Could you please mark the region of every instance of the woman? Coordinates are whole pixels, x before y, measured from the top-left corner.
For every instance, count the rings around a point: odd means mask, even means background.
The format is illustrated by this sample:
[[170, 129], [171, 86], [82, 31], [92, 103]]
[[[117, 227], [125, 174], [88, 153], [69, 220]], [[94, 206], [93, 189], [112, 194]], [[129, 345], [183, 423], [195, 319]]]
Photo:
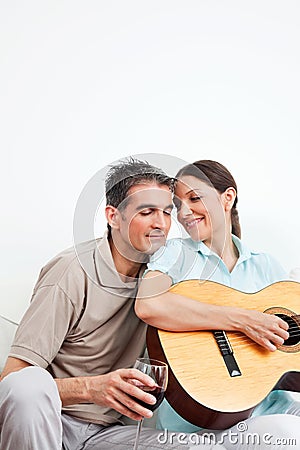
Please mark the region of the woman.
[[[230, 172], [218, 162], [207, 160], [201, 160], [183, 167], [177, 174], [174, 200], [179, 221], [190, 237], [186, 239], [172, 239], [151, 258], [148, 268], [140, 287], [136, 307], [136, 313], [142, 320], [158, 328], [175, 331], [184, 331], [217, 329], [243, 332], [254, 341], [270, 351], [275, 351], [289, 336], [287, 323], [277, 316], [240, 308], [204, 304], [167, 291], [172, 284], [189, 279], [208, 279], [245, 292], [256, 292], [275, 282], [288, 279], [280, 264], [267, 254], [250, 251], [240, 240], [241, 233], [237, 208], [237, 186]], [[295, 403], [286, 391], [274, 391], [256, 409], [253, 415], [277, 413], [285, 413], [290, 409], [295, 410]], [[159, 427], [177, 431], [191, 432], [200, 429], [183, 420], [165, 400], [159, 410]]]

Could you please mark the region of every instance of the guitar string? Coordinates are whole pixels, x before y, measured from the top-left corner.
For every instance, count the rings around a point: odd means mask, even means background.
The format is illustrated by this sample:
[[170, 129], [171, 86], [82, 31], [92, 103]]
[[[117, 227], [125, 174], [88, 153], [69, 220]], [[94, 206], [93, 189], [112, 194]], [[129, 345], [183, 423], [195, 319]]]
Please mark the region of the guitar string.
[[[237, 345], [240, 345], [244, 343], [249, 346], [249, 342], [255, 344], [257, 343], [254, 341], [249, 337], [245, 335], [241, 332], [237, 332], [229, 331], [225, 333], [232, 333], [236, 334], [240, 333], [240, 335], [238, 336], [231, 336], [229, 337], [227, 336], [230, 343], [237, 343]], [[294, 327], [294, 331], [289, 331], [289, 338], [294, 338], [299, 336], [300, 338], [300, 330], [298, 327]], [[221, 337], [223, 338], [220, 338], [220, 342], [222, 342], [222, 340], [225, 345], [227, 344], [226, 338]], [[204, 331], [208, 331], [206, 330], [201, 330]], [[288, 329], [291, 330], [291, 329], [292, 328]]]
[[[240, 343], [236, 342], [237, 343], [233, 344], [234, 346], [233, 350], [237, 348], [249, 347], [250, 346], [257, 345], [261, 347], [263, 347], [259, 344], [254, 341], [253, 341], [249, 338], [246, 340], [241, 340], [241, 342]], [[280, 347], [282, 347], [281, 344]], [[284, 348], [284, 345], [283, 346]]]
[[[289, 336], [292, 337], [300, 336], [300, 329], [298, 325], [296, 324], [289, 326], [288, 330], [287, 331], [289, 332]], [[240, 337], [238, 336], [234, 337], [234, 336], [230, 339], [234, 340], [235, 339], [240, 339]], [[235, 333], [235, 332], [230, 330], [227, 332], [231, 332]], [[296, 317], [297, 316], [292, 316], [292, 318]], [[237, 331], [236, 333], [238, 333]]]
[[[250, 338], [251, 337], [246, 336], [241, 333], [241, 335], [240, 336], [236, 336], [228, 337], [230, 343], [234, 343], [238, 342], [239, 344], [244, 343], [249, 346], [249, 342], [248, 341], [250, 341], [250, 343], [256, 344], [257, 343]], [[294, 337], [300, 336], [300, 330], [297, 327], [297, 331], [293, 332], [289, 332], [289, 338]], [[227, 344], [226, 338], [222, 338], [220, 339], [221, 343], [223, 340], [224, 344]]]
[[292, 332], [292, 335], [295, 330], [298, 331], [299, 327], [295, 326], [293, 327], [289, 327], [289, 329], [287, 331], [291, 334], [290, 332]]
[[[241, 342], [247, 342], [248, 340], [253, 341], [250, 337], [246, 336], [243, 336], [239, 337], [235, 337], [231, 338], [230, 336], [229, 341], [230, 343]], [[289, 336], [294, 338], [300, 336], [300, 333], [296, 333]], [[226, 343], [226, 341], [223, 342]]]
[[[297, 337], [300, 336], [300, 329], [298, 328], [291, 331], [289, 330], [289, 338], [293, 337]], [[230, 342], [234, 342], [232, 341], [243, 339], [243, 336], [248, 339], [252, 339], [250, 337], [246, 336], [241, 332], [241, 336], [234, 336], [230, 337]], [[226, 338], [222, 338], [219, 340], [224, 340], [224, 342], [226, 342]], [[230, 333], [238, 333], [240, 332], [236, 332], [228, 331]], [[227, 335], [227, 332], [226, 333]]]
[[[258, 344], [254, 342], [249, 342], [251, 343], [238, 345], [238, 347], [240, 350], [244, 348], [246, 349], [247, 348], [256, 344], [258, 346], [263, 350], [268, 351], [268, 350]], [[280, 347], [281, 349], [281, 346]]]
[[[290, 326], [287, 331], [291, 334], [291, 331], [293, 335], [295, 335], [294, 331], [296, 331], [296, 335], [299, 330], [300, 333], [300, 327], [296, 324], [291, 326]], [[228, 330], [228, 332], [232, 332], [235, 333], [234, 331]], [[239, 331], [235, 332], [238, 333], [238, 332]], [[222, 329], [221, 331], [223, 331]]]
[[[257, 342], [253, 341], [250, 337], [244, 336], [246, 337], [240, 337], [230, 338], [229, 341], [232, 345], [239, 345], [244, 344], [242, 343], [248, 344], [248, 342]], [[300, 336], [300, 334], [298, 334], [291, 337], [295, 338], [295, 336]], [[227, 345], [227, 343], [228, 342], [224, 341], [223, 345]], [[300, 341], [295, 344], [292, 345], [297, 345]], [[221, 345], [223, 344], [221, 343], [220, 343]], [[283, 343], [282, 345], [284, 345]]]
[[[231, 330], [227, 331], [230, 333], [240, 333], [240, 336], [231, 336], [230, 339], [228, 337], [230, 343], [232, 343], [236, 346], [245, 347], [251, 345], [261, 345], [254, 341], [249, 337], [240, 332], [229, 331]], [[300, 336], [300, 329], [296, 322], [294, 325], [289, 326], [288, 333], [289, 331], [289, 338], [294, 338]], [[296, 314], [297, 315], [290, 316], [291, 319], [299, 319], [300, 315]], [[227, 338], [223, 338], [224, 343], [227, 344], [226, 339]], [[201, 330], [204, 331], [210, 331], [208, 330]], [[218, 331], [220, 330], [215, 330]]]
[[[229, 342], [235, 346], [235, 347], [240, 346], [240, 347], [245, 346], [257, 344], [255, 345], [261, 345], [253, 341], [250, 337], [244, 336], [240, 336], [242, 337], [233, 337], [229, 338]], [[300, 333], [296, 333], [298, 334], [294, 334], [293, 337], [298, 336], [300, 336]], [[224, 340], [224, 343], [227, 344], [226, 340]]]
[[[292, 325], [294, 326], [290, 326], [288, 330], [290, 336], [299, 336], [300, 334], [300, 327], [296, 325]], [[224, 332], [229, 333], [239, 333], [244, 334], [244, 333], [237, 331], [235, 331], [237, 332], [230, 330]], [[234, 336], [230, 339], [234, 339], [239, 338], [239, 336]], [[220, 331], [219, 330], [216, 330], [216, 331]], [[221, 331], [223, 331], [224, 330], [220, 330]], [[223, 338], [224, 340], [226, 339], [224, 338]], [[204, 331], [206, 330], [201, 330]]]
[[[249, 341], [242, 341], [241, 343], [237, 343], [233, 344], [233, 350], [237, 349], [238, 348], [240, 349], [255, 345], [260, 347], [263, 348], [261, 345], [253, 341], [252, 342], [250, 338], [249, 337]], [[284, 345], [280, 345], [279, 347], [284, 347]]]
[[[291, 327], [287, 330], [289, 333], [289, 337], [295, 337], [300, 336], [300, 331], [299, 327]], [[233, 340], [239, 337], [237, 336], [233, 336], [232, 338]], [[237, 333], [239, 332], [229, 331], [227, 332], [232, 333]]]
[[[241, 338], [236, 337], [232, 338], [230, 338], [230, 342], [234, 343], [235, 342], [239, 341], [240, 342], [242, 340], [246, 341], [247, 339], [254, 340], [247, 336], [244, 337], [246, 338], [241, 337]], [[289, 338], [284, 341], [286, 342], [290, 339], [300, 338], [300, 334], [298, 333], [293, 333], [295, 334], [290, 334]], [[300, 339], [298, 339], [297, 344], [300, 342]]]

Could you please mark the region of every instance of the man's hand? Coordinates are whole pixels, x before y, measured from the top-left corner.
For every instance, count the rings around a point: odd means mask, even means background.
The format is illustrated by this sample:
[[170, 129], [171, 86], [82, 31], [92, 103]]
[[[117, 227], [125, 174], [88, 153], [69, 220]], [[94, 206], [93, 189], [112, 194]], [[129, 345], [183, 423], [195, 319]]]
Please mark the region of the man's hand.
[[138, 384], [153, 387], [155, 383], [153, 379], [140, 371], [136, 369], [119, 369], [115, 371], [104, 375], [87, 378], [87, 390], [90, 396], [90, 402], [103, 406], [107, 406], [135, 420], [140, 420], [144, 417], [152, 417], [152, 412], [138, 404], [135, 398], [152, 405], [156, 403], [156, 398], [150, 394], [145, 392], [136, 385]]
[[138, 370], [133, 369], [119, 369], [104, 375], [85, 377], [59, 379], [55, 379], [59, 391], [63, 406], [79, 403], [94, 403], [101, 406], [107, 406], [132, 419], [136, 420], [140, 420], [145, 417], [149, 418], [152, 417], [153, 413], [139, 404], [135, 398], [152, 405], [156, 403], [155, 397], [136, 386], [143, 385], [153, 387], [155, 383], [152, 378]]

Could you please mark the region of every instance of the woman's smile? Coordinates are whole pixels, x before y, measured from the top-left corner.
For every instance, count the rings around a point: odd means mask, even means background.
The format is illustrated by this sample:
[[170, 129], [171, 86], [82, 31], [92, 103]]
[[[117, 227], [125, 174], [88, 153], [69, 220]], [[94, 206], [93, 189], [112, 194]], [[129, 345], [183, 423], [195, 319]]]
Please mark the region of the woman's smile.
[[204, 215], [203, 217], [195, 218], [191, 219], [193, 220], [186, 221], [184, 222], [187, 229], [190, 229], [197, 225], [204, 220]]

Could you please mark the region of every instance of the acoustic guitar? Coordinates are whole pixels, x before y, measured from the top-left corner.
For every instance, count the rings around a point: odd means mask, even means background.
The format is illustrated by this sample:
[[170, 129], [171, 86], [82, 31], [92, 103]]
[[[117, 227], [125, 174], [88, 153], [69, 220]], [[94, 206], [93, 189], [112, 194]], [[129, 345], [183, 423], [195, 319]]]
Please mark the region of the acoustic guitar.
[[254, 408], [259, 403], [275, 388], [300, 392], [300, 283], [291, 281], [277, 282], [258, 292], [251, 294], [244, 293], [211, 281], [189, 280], [174, 285], [169, 291], [206, 303], [252, 309], [279, 316], [288, 323], [290, 337], [274, 352], [268, 351], [242, 333], [218, 331], [172, 332], [160, 330], [149, 326], [147, 333], [147, 344], [150, 357], [167, 362], [169, 367], [169, 382], [165, 397], [171, 405], [183, 418], [198, 426], [213, 429], [225, 429], [248, 417]]

